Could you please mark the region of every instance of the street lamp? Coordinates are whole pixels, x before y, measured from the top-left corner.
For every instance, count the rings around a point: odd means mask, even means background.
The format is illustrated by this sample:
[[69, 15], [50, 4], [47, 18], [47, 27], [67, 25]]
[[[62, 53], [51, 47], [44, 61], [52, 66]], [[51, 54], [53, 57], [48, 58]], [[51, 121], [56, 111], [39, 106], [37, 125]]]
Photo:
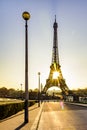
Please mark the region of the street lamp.
[[28, 101], [29, 97], [28, 88], [28, 28], [27, 21], [29, 20], [30, 16], [30, 14], [29, 13], [25, 11], [25, 12], [22, 13], [22, 16], [25, 21], [25, 120], [24, 118], [25, 123], [28, 123]]
[[42, 102], [42, 95], [43, 87], [42, 82], [40, 87], [41, 89], [41, 93], [40, 91], [41, 95], [40, 93], [41, 104]]
[[22, 85], [24, 84], [20, 84], [21, 86], [21, 99], [23, 99], [23, 96], [22, 93], [23, 95], [22, 90]]
[[38, 72], [38, 107], [40, 107], [40, 72]]

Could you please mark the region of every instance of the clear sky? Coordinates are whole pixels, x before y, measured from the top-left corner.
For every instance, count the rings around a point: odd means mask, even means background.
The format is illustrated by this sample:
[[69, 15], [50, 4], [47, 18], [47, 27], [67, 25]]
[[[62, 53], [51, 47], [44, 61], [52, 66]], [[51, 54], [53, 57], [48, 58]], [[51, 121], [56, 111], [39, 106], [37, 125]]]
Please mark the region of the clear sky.
[[24, 70], [25, 63], [24, 65], [25, 59], [24, 61], [25, 41], [25, 22], [22, 17], [22, 12], [26, 11], [30, 12], [31, 16], [30, 20], [28, 22], [28, 31], [29, 53], [29, 88], [33, 89], [37, 87], [38, 87], [38, 72], [41, 72], [41, 81], [44, 86], [45, 84], [49, 74], [52, 58], [53, 36], [53, 29], [54, 17], [56, 13], [56, 17], [58, 24], [58, 36], [59, 56], [61, 68], [62, 72], [67, 84], [70, 89], [82, 88], [87, 87], [87, 0], [25, 0], [0, 0], [0, 87], [3, 87], [19, 89], [21, 88], [20, 84], [22, 83], [24, 89], [24, 74], [25, 68]]

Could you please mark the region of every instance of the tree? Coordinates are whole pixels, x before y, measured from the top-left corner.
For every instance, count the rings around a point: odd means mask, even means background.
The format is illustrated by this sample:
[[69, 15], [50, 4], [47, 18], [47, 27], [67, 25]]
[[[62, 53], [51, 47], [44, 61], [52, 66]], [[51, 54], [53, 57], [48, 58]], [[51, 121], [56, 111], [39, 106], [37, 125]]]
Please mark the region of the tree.
[[4, 98], [8, 96], [8, 92], [7, 88], [3, 87], [1, 88], [0, 89], [0, 97], [3, 97]]

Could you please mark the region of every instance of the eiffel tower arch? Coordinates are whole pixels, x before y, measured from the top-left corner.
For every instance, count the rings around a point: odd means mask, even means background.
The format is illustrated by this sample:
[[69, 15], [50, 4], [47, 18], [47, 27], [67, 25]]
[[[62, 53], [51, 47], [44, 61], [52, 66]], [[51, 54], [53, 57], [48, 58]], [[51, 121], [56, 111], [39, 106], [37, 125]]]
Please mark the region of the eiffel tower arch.
[[47, 90], [52, 87], [55, 86], [61, 89], [63, 95], [68, 95], [69, 88], [68, 87], [66, 84], [65, 79], [63, 77], [60, 64], [59, 61], [58, 45], [57, 32], [58, 25], [56, 21], [56, 15], [55, 17], [55, 21], [53, 25], [54, 32], [53, 43], [52, 59], [52, 63], [51, 63], [49, 76], [47, 80], [46, 79], [46, 84], [43, 89], [43, 91], [45, 94]]

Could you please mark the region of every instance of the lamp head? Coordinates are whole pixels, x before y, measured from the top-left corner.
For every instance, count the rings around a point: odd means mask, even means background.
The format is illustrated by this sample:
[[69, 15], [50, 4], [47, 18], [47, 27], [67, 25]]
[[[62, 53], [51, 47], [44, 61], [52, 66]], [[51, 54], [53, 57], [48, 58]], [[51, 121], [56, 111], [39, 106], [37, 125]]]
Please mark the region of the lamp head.
[[40, 72], [38, 72], [38, 75], [40, 75]]
[[26, 11], [22, 13], [22, 16], [24, 20], [29, 20], [30, 18], [30, 14]]

